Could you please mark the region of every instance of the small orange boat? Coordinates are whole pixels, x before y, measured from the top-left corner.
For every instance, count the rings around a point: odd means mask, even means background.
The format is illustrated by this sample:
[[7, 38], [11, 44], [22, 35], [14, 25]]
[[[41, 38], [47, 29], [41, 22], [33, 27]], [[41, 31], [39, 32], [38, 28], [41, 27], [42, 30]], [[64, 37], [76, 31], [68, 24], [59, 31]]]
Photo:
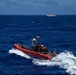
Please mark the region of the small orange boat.
[[15, 46], [13, 47], [25, 53], [26, 54], [36, 58], [48, 60], [50, 60], [54, 57], [56, 56], [56, 51], [53, 51], [52, 54], [49, 50], [47, 53], [43, 52], [36, 51], [32, 49], [30, 49], [24, 46], [25, 45], [17, 44], [12, 45]]

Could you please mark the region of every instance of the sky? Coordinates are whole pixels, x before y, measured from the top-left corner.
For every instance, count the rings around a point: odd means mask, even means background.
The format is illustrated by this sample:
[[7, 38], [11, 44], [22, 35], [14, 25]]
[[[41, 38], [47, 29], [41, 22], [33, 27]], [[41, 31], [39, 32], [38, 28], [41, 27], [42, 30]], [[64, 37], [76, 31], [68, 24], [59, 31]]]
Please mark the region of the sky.
[[76, 0], [0, 0], [0, 15], [44, 15], [49, 14], [64, 15], [76, 15]]

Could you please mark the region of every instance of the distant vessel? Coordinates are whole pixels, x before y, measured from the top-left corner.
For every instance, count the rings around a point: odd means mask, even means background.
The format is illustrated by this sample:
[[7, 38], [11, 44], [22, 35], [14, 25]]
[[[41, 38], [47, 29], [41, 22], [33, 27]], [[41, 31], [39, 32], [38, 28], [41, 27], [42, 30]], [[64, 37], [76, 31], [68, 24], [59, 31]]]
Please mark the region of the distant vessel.
[[48, 17], [55, 17], [57, 15], [53, 14], [47, 14]]

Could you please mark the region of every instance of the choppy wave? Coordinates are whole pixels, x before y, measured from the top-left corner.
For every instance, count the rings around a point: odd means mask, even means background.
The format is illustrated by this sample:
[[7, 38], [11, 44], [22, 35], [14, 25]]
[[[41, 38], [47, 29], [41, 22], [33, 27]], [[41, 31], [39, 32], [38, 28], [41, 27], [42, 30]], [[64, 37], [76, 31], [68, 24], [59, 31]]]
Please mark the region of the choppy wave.
[[[65, 69], [67, 73], [76, 75], [76, 57], [71, 53], [73, 52], [64, 51], [66, 52], [63, 52], [59, 54], [51, 60], [47, 60], [33, 59], [32, 62], [33, 64], [42, 66], [46, 65], [47, 66], [59, 66], [60, 68], [64, 68]], [[9, 53], [12, 53], [10, 54], [14, 53], [23, 57], [28, 58], [26, 59], [31, 59], [31, 57], [16, 49], [13, 49], [9, 50]]]

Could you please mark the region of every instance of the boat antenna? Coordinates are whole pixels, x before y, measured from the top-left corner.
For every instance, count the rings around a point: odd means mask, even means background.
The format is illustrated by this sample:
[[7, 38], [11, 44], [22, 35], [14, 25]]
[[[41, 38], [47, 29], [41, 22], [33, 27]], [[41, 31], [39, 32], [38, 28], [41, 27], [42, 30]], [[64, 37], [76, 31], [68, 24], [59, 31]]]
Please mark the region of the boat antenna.
[[38, 44], [38, 39], [42, 38], [41, 37], [37, 35], [36, 34], [36, 39]]

